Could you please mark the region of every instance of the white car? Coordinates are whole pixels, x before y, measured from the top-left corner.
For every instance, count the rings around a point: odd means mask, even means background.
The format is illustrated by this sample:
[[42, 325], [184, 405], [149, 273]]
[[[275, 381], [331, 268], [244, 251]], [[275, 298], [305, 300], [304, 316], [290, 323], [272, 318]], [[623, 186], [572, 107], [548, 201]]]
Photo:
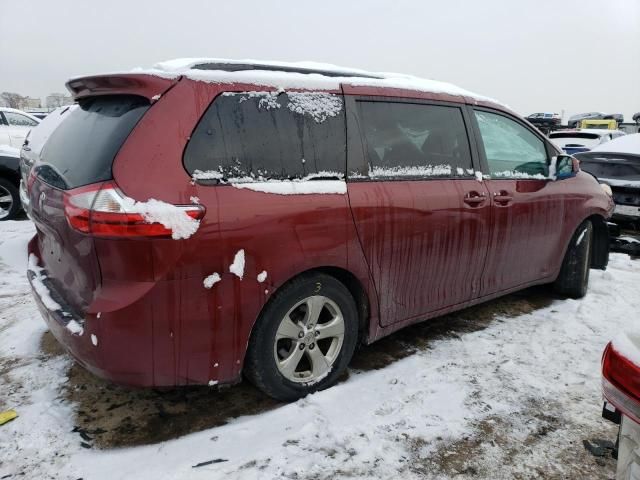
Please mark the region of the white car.
[[618, 130], [588, 129], [574, 129], [570, 130], [561, 130], [550, 133], [548, 136], [556, 146], [563, 149], [564, 152], [570, 155], [588, 151], [597, 146], [625, 135], [625, 132]]
[[6, 145], [20, 149], [30, 129], [38, 125], [41, 121], [34, 116], [20, 110], [4, 107], [0, 107], [0, 145]]

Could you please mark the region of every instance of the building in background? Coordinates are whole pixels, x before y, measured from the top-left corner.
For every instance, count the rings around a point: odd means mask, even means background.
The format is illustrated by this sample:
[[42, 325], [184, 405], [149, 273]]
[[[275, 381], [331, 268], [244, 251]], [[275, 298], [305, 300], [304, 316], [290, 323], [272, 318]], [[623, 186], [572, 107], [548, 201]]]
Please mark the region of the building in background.
[[66, 105], [70, 105], [74, 103], [71, 96], [60, 93], [52, 93], [47, 96], [45, 100], [45, 104], [48, 109], [54, 109]]
[[40, 98], [28, 97], [24, 97], [21, 102], [20, 109], [22, 110], [37, 109], [41, 107], [41, 100]]

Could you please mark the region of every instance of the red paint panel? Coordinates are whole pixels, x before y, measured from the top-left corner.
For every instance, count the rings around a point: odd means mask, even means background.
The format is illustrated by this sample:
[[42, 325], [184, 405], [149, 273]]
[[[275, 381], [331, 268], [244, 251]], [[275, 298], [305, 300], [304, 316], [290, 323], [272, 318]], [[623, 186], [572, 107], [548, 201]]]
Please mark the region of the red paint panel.
[[464, 196], [472, 192], [487, 195], [482, 183], [472, 180], [428, 180], [422, 181], [359, 182], [349, 184], [350, 202], [360, 238], [379, 295], [381, 324], [385, 326], [469, 300], [479, 295], [480, 279], [488, 242], [489, 224], [489, 200], [473, 206], [464, 203]]

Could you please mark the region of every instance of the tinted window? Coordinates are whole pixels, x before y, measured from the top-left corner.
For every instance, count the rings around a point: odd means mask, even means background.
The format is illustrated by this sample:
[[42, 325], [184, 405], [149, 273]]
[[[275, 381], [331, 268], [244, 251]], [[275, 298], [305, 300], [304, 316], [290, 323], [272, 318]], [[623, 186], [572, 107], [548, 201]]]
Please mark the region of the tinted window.
[[[47, 182], [59, 188], [67, 189], [111, 179], [111, 167], [115, 156], [130, 132], [148, 108], [149, 104], [145, 98], [121, 95], [96, 97], [81, 101], [78, 107], [71, 107], [64, 114], [64, 120], [57, 125], [44, 144], [40, 153], [41, 164], [38, 168], [38, 174]], [[34, 131], [34, 137], [38, 136], [38, 127]]]
[[632, 155], [609, 153], [589, 152], [576, 155], [580, 162], [580, 168], [598, 177], [613, 179], [626, 179], [636, 181], [640, 180], [640, 157]]
[[532, 132], [513, 120], [501, 115], [480, 111], [474, 111], [477, 119], [491, 176], [495, 178], [521, 178], [529, 176], [548, 176], [547, 155], [544, 142]]
[[370, 177], [442, 177], [472, 175], [473, 171], [468, 139], [461, 110], [455, 107], [403, 103], [381, 102], [364, 102], [358, 102], [359, 113], [365, 138]]
[[24, 115], [18, 113], [12, 112], [6, 112], [5, 110], [4, 114], [9, 125], [14, 126], [28, 127], [32, 127], [38, 125], [38, 122]]
[[325, 176], [343, 176], [346, 165], [345, 130], [343, 102], [341, 96], [324, 93], [283, 93], [254, 92], [241, 94], [224, 94], [218, 97], [207, 110], [197, 126], [185, 151], [184, 161], [186, 169], [192, 174], [197, 171], [212, 172], [223, 180], [241, 181], [255, 179], [293, 179], [319, 173]]

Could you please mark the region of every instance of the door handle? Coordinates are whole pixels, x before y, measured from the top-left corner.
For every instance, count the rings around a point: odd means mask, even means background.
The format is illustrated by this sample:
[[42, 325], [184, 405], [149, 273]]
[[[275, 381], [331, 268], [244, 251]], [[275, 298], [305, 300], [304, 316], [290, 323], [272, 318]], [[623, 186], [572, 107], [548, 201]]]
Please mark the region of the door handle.
[[475, 207], [480, 205], [486, 201], [486, 195], [483, 193], [479, 193], [476, 191], [472, 191], [465, 194], [464, 198], [464, 202], [468, 205]]
[[502, 205], [506, 205], [510, 203], [513, 199], [513, 196], [508, 192], [504, 190], [500, 190], [502, 191], [496, 192], [494, 194], [494, 201], [499, 204]]

